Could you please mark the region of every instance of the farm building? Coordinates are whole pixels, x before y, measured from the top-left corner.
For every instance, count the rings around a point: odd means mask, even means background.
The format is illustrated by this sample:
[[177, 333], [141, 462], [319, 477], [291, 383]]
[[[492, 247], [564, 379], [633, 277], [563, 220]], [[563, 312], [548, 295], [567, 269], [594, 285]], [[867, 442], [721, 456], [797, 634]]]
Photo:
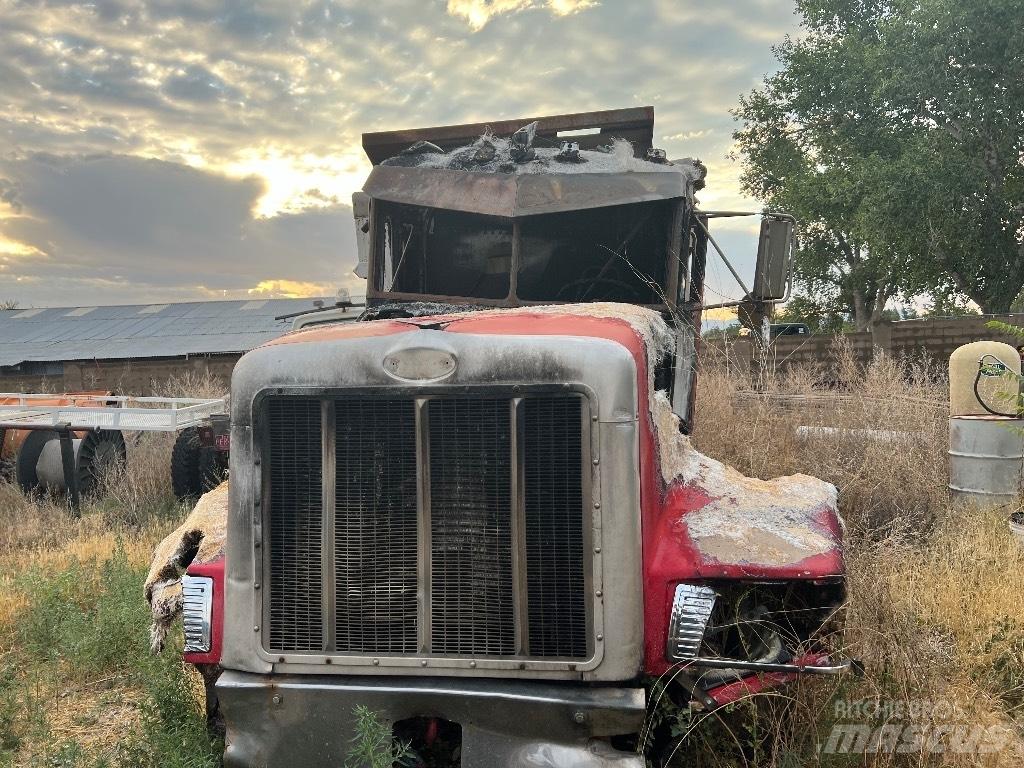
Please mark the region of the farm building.
[[[200, 374], [209, 373], [228, 381], [233, 367], [242, 354], [291, 330], [293, 320], [276, 318], [316, 309], [313, 298], [219, 301], [117, 306], [94, 306], [0, 310], [0, 391], [14, 392], [98, 389], [133, 395], [149, 395], [170, 377], [191, 371]], [[353, 320], [359, 316], [359, 309], [348, 309]]]

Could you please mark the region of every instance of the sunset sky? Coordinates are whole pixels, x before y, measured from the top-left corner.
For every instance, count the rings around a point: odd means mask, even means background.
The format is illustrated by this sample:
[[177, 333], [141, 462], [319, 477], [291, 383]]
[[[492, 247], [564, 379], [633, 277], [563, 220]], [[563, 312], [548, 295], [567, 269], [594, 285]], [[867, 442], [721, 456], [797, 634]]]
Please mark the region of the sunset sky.
[[[734, 125], [728, 111], [775, 66], [771, 46], [797, 29], [790, 0], [390, 0], [363, 1], [117, 0], [0, 0], [0, 300], [15, 299], [23, 306], [132, 303], [260, 296], [331, 295], [340, 285], [361, 294], [361, 281], [351, 275], [355, 249], [349, 201], [370, 168], [359, 146], [361, 132], [650, 104], [656, 106], [656, 142], [672, 157], [699, 156], [709, 167], [708, 188], [699, 196], [703, 207], [757, 207], [738, 192], [739, 165], [728, 159]], [[742, 233], [732, 230], [722, 240], [739, 244]]]

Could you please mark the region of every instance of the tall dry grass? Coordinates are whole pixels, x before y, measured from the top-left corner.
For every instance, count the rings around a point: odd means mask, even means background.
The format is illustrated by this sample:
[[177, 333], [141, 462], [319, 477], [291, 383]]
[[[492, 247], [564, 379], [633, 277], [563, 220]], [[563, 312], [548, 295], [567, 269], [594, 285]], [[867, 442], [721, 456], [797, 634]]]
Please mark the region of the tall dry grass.
[[[725, 355], [707, 355], [700, 380], [694, 441], [700, 450], [749, 474], [765, 478], [795, 472], [811, 473], [835, 484], [840, 490], [840, 510], [845, 520], [849, 591], [844, 652], [864, 662], [865, 676], [837, 679], [805, 678], [790, 689], [752, 699], [695, 732], [691, 741], [702, 766], [1015, 766], [1024, 763], [1024, 549], [1007, 529], [1007, 510], [981, 511], [952, 504], [947, 496], [948, 398], [943, 372], [927, 361], [901, 361], [880, 357], [866, 367], [857, 365], [849, 350], [841, 351], [835, 370], [796, 366], [784, 372], [767, 368], [754, 378], [736, 368]], [[897, 752], [833, 755], [819, 751], [835, 724], [848, 722], [846, 704], [864, 700], [918, 714], [895, 725], [918, 725], [930, 734], [940, 727], [1005, 727], [1007, 746], [995, 753], [935, 751], [926, 742]], [[830, 427], [834, 432], [799, 436], [798, 427]]]
[[[214, 750], [206, 739], [198, 703], [191, 693], [193, 681], [173, 652], [158, 660], [150, 657], [148, 647], [149, 612], [140, 589], [155, 544], [180, 522], [187, 510], [173, 497], [169, 474], [172, 433], [126, 433], [127, 466], [110, 470], [102, 477], [96, 494], [84, 499], [79, 515], [74, 515], [62, 493], [25, 494], [9, 479], [0, 479], [0, 766], [159, 767], [212, 765]], [[156, 388], [167, 396], [222, 397], [226, 388], [217, 378], [189, 373]]]
[[[0, 561], [6, 552], [60, 546], [84, 536], [130, 534], [152, 526], [159, 528], [181, 511], [173, 495], [170, 482], [170, 457], [175, 437], [174, 433], [152, 432], [126, 432], [127, 463], [122, 467], [110, 467], [102, 477], [95, 495], [84, 500], [80, 519], [73, 514], [64, 494], [43, 492], [24, 495], [11, 476], [0, 477]], [[153, 386], [159, 396], [195, 397], [202, 398], [227, 397], [227, 385], [219, 378], [210, 374], [188, 371]]]

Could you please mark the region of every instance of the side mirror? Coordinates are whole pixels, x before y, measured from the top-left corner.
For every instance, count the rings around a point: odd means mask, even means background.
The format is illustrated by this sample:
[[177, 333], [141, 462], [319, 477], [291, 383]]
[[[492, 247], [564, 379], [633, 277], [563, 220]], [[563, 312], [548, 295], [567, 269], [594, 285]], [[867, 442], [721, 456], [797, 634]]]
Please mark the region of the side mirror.
[[369, 234], [370, 216], [370, 196], [361, 190], [353, 193], [352, 199], [357, 251], [357, 263], [353, 271], [356, 276], [365, 279], [368, 274], [369, 250], [370, 238]]
[[764, 302], [777, 301], [786, 298], [790, 281], [794, 244], [795, 222], [790, 216], [771, 216], [762, 219], [759, 240], [754, 282], [751, 288], [751, 298], [755, 301]]

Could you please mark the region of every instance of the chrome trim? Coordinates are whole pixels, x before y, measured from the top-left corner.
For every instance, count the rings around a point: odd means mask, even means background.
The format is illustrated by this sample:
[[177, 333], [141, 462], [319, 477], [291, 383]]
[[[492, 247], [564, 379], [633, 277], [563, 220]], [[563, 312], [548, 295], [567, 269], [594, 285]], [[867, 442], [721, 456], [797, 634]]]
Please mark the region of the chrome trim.
[[706, 586], [687, 584], [678, 584], [675, 590], [670, 618], [666, 650], [669, 660], [682, 661], [696, 658], [700, 652], [701, 645], [717, 598], [714, 590]]
[[[222, 663], [227, 668], [259, 674], [292, 672], [337, 675], [424, 675], [467, 678], [492, 677], [611, 682], [632, 679], [641, 673], [643, 650], [642, 580], [639, 557], [640, 535], [638, 392], [635, 362], [627, 349], [613, 340], [567, 335], [494, 335], [412, 328], [408, 331], [384, 336], [268, 345], [242, 356], [232, 376], [231, 486], [225, 577], [225, 615]], [[269, 583], [268, 543], [262, 539], [270, 493], [263, 467], [268, 462], [266, 421], [258, 417], [264, 396], [274, 394], [321, 396], [328, 392], [351, 394], [374, 392], [421, 397], [443, 393], [464, 394], [488, 387], [503, 387], [511, 391], [578, 391], [590, 400], [589, 468], [591, 509], [585, 534], [589, 535], [592, 566], [585, 571], [593, 613], [590, 641], [595, 648], [590, 661], [429, 657], [419, 654], [409, 657], [321, 657], [318, 665], [315, 654], [272, 653], [263, 647], [265, 584]], [[460, 359], [456, 372], [442, 385], [400, 386], [384, 373], [381, 362], [389, 352], [424, 344], [450, 350]]]
[[212, 577], [194, 576], [186, 574], [182, 579], [182, 608], [184, 639], [184, 653], [209, 653], [211, 649], [212, 628], [212, 607], [214, 584]]
[[416, 450], [418, 543], [417, 586], [419, 607], [418, 616], [418, 645], [420, 654], [426, 654], [430, 647], [432, 628], [432, 608], [430, 587], [432, 576], [432, 529], [430, 495], [430, 486], [427, 460], [429, 441], [429, 421], [425, 414], [427, 399], [417, 398], [414, 403], [416, 442]]
[[786, 672], [827, 675], [840, 674], [849, 671], [853, 663], [852, 659], [843, 659], [839, 664], [829, 665], [808, 665], [747, 661], [734, 659], [714, 658], [702, 658], [698, 657], [684, 661], [684, 668], [689, 666], [717, 669], [740, 670], [755, 672]]
[[525, 485], [524, 474], [523, 415], [523, 397], [515, 397], [510, 399], [511, 436], [510, 457], [512, 465], [511, 490], [511, 515], [510, 528], [512, 552], [513, 610], [515, 633], [515, 652], [517, 656], [529, 656], [529, 651], [527, 587], [526, 578], [526, 538], [525, 495], [523, 491]]

